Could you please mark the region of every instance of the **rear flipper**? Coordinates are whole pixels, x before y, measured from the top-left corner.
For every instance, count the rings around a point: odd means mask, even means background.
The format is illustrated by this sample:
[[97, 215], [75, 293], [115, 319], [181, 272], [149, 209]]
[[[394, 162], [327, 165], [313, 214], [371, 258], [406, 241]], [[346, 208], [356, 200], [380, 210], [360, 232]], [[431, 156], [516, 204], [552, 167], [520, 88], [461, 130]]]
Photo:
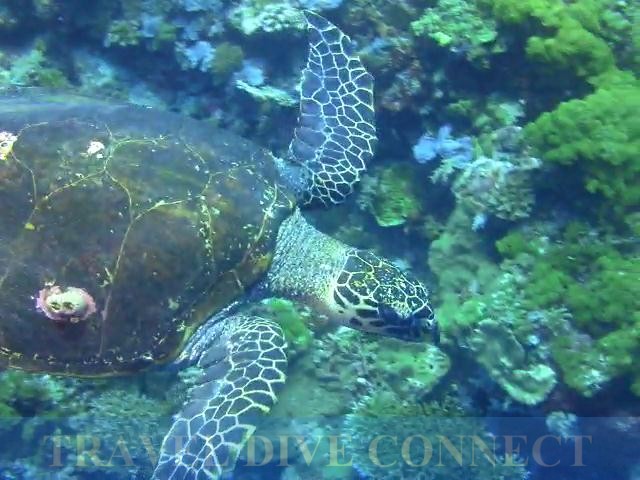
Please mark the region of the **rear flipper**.
[[311, 12], [305, 14], [308, 24], [310, 40], [308, 60], [302, 75], [299, 123], [289, 148], [289, 155], [292, 162], [302, 165], [304, 184], [302, 195], [305, 203], [318, 201], [324, 204], [340, 203], [350, 194], [372, 156], [376, 140], [374, 121], [373, 78], [365, 69], [360, 60], [354, 53], [350, 39], [325, 19]]
[[163, 442], [158, 463], [154, 472], [153, 480], [218, 480], [224, 473], [232, 471], [241, 449], [253, 432], [260, 417], [269, 412], [275, 402], [278, 391], [284, 385], [287, 360], [285, 351], [286, 345], [281, 328], [274, 322], [254, 316], [236, 315], [210, 327], [205, 325], [196, 335], [202, 335], [196, 340], [200, 347], [205, 347], [197, 363], [204, 371], [198, 383], [190, 392], [188, 401], [174, 419], [174, 423]]

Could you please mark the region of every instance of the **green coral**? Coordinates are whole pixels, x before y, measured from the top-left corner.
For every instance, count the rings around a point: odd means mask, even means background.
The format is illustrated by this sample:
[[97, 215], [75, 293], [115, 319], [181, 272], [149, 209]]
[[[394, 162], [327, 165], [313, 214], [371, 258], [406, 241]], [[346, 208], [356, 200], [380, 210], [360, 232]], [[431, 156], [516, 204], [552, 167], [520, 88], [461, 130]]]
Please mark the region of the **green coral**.
[[598, 335], [608, 328], [623, 326], [633, 322], [633, 312], [640, 310], [640, 258], [626, 258], [613, 250], [601, 256], [592, 264], [590, 275], [587, 281], [577, 282], [573, 281], [567, 288], [565, 300], [570, 309], [574, 314], [579, 326], [591, 334]]
[[456, 52], [464, 52], [468, 59], [486, 66], [488, 65], [487, 55], [504, 51], [504, 46], [498, 37], [495, 20], [491, 19], [481, 9], [475, 0], [468, 1], [462, 0], [439, 0], [435, 6], [426, 10], [421, 18], [411, 23], [412, 30], [415, 35], [421, 37], [428, 37], [441, 46]]
[[177, 32], [177, 27], [169, 22], [162, 21], [158, 26], [155, 34], [149, 43], [151, 50], [158, 50], [167, 45], [170, 45], [174, 43], [178, 37]]
[[569, 66], [580, 76], [589, 76], [608, 71], [614, 64], [614, 57], [606, 42], [582, 26], [576, 19], [566, 19], [559, 27], [554, 38], [545, 38], [535, 36], [529, 39], [526, 51], [529, 57], [535, 60], [551, 64]]
[[47, 55], [47, 49], [44, 41], [36, 41], [31, 49], [21, 55], [15, 56], [4, 55], [0, 54], [0, 70], [0, 84], [7, 85], [32, 86], [37, 86], [51, 88], [59, 88], [67, 86], [68, 82], [64, 73], [53, 66]]
[[309, 328], [310, 316], [309, 312], [298, 307], [292, 302], [288, 300], [279, 298], [270, 298], [263, 301], [262, 304], [266, 309], [264, 315], [268, 318], [273, 318], [282, 328], [289, 347], [297, 352], [308, 350], [313, 340], [313, 336]]
[[574, 166], [584, 171], [586, 190], [601, 194], [608, 199], [611, 206], [617, 214], [640, 202], [640, 163], [637, 158], [640, 147], [640, 118], [637, 114], [640, 109], [640, 80], [627, 73], [616, 72], [601, 79], [601, 86], [593, 93], [582, 99], [575, 99], [561, 104], [554, 111], [542, 114], [538, 119], [526, 127], [525, 132], [527, 139], [539, 152], [545, 161]]
[[614, 3], [610, 0], [579, 0], [573, 3], [567, 3], [560, 0], [496, 0], [491, 2], [485, 1], [492, 9], [494, 16], [502, 22], [513, 25], [533, 27], [534, 34], [527, 39], [526, 52], [531, 59], [558, 67], [572, 69], [578, 76], [589, 77], [601, 74], [611, 69], [615, 64], [615, 58], [605, 39], [606, 33], [603, 26], [603, 18], [608, 6]]
[[214, 82], [218, 84], [226, 82], [234, 72], [241, 68], [244, 56], [243, 50], [240, 46], [227, 42], [223, 42], [216, 47], [215, 55], [211, 65], [211, 70], [214, 75]]
[[429, 266], [438, 279], [438, 287], [435, 292], [439, 295], [438, 319], [440, 327], [444, 334], [459, 337], [463, 336], [465, 331], [471, 329], [476, 321], [476, 317], [461, 314], [460, 309], [461, 300], [467, 299], [471, 294], [488, 285], [498, 272], [498, 268], [488, 256], [482, 253], [484, 250], [481, 239], [476, 233], [471, 230], [472, 216], [465, 208], [457, 206], [451, 214], [448, 220], [443, 233], [430, 244], [428, 259]]
[[640, 283], [634, 280], [640, 277], [640, 259], [637, 253], [623, 253], [602, 241], [591, 237], [587, 228], [583, 227], [581, 238], [573, 238], [581, 224], [575, 224], [565, 232], [563, 241], [550, 247], [544, 254], [539, 254], [531, 274], [530, 282], [525, 291], [530, 306], [543, 307], [550, 306], [563, 302], [572, 312], [579, 327], [591, 335], [601, 335], [612, 328], [627, 325], [631, 318], [630, 312], [640, 311]]
[[521, 117], [525, 114], [522, 102], [513, 101], [496, 94], [489, 95], [477, 98], [463, 98], [451, 103], [446, 106], [447, 113], [453, 116], [458, 117], [471, 124], [474, 130], [482, 134], [489, 135], [497, 129], [508, 126], [516, 125]]
[[134, 20], [114, 20], [109, 26], [104, 42], [107, 47], [114, 45], [121, 47], [135, 46], [141, 41], [140, 26], [138, 22]]
[[377, 368], [386, 373], [387, 381], [395, 391], [410, 394], [412, 390], [422, 395], [432, 390], [450, 369], [450, 359], [446, 354], [433, 345], [411, 344], [403, 344], [398, 349], [396, 343], [386, 343], [381, 339], [379, 351], [376, 356]]
[[499, 251], [523, 264], [525, 257], [531, 266], [527, 281], [522, 290], [524, 306], [531, 311], [543, 309], [567, 309], [569, 323], [556, 323], [550, 344], [552, 356], [562, 371], [565, 383], [586, 396], [591, 396], [613, 378], [630, 374], [635, 386], [640, 382], [640, 377], [632, 362], [640, 353], [640, 285], [636, 280], [640, 275], [640, 253], [628, 243], [615, 238], [601, 238], [583, 224], [574, 223], [567, 226], [561, 240], [541, 248], [532, 248], [512, 233], [498, 243]]
[[381, 167], [374, 170], [373, 174], [364, 180], [359, 202], [363, 207], [371, 212], [380, 226], [385, 227], [399, 226], [420, 219], [422, 211], [422, 203], [420, 193], [420, 187], [416, 181], [419, 177], [413, 166], [395, 163], [388, 166]]
[[637, 15], [638, 7], [622, 7], [612, 0], [580, 0], [570, 3], [559, 0], [496, 0], [488, 3], [497, 19], [517, 27], [527, 35], [526, 52], [531, 59], [554, 68], [567, 70], [589, 81], [597, 89], [584, 98], [570, 100], [559, 105], [555, 110], [543, 114], [526, 128], [526, 138], [538, 151], [543, 160], [573, 166], [585, 174], [585, 186], [589, 192], [602, 194], [609, 201], [607, 206], [621, 217], [628, 207], [640, 201], [640, 166], [635, 155], [640, 148], [640, 121], [636, 113], [640, 108], [640, 81], [631, 73], [620, 70], [619, 65], [636, 64], [625, 55], [616, 59], [617, 46], [615, 41], [631, 44], [632, 16]]
[[[633, 361], [640, 353], [640, 286], [635, 279], [640, 278], [640, 256], [625, 257], [612, 250], [601, 256], [578, 276], [574, 276], [556, 264], [543, 263], [544, 267], [534, 270], [533, 287], [526, 290], [530, 303], [563, 303], [573, 315], [573, 324], [580, 332], [584, 332], [589, 340], [590, 348], [586, 349], [580, 348], [577, 341], [571, 342], [565, 338], [555, 338], [552, 342], [552, 351], [565, 376], [565, 382], [586, 395], [594, 393], [593, 387], [585, 383], [585, 375], [602, 377], [600, 384], [611, 378], [631, 374], [634, 382], [640, 381], [640, 377]], [[580, 257], [575, 257], [577, 262], [581, 261]], [[576, 368], [579, 364], [584, 366]]]
[[496, 241], [496, 247], [498, 251], [503, 257], [512, 259], [522, 253], [529, 253], [533, 247], [525, 235], [516, 230], [509, 233], [507, 235]]

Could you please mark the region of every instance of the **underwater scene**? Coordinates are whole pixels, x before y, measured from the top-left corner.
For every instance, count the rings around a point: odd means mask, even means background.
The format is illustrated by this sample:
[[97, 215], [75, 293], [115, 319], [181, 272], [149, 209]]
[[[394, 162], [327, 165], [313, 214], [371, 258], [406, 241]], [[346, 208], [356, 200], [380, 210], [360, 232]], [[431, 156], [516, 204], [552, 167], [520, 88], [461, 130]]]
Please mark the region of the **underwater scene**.
[[619, 0], [0, 0], [0, 480], [640, 480], [640, 1]]

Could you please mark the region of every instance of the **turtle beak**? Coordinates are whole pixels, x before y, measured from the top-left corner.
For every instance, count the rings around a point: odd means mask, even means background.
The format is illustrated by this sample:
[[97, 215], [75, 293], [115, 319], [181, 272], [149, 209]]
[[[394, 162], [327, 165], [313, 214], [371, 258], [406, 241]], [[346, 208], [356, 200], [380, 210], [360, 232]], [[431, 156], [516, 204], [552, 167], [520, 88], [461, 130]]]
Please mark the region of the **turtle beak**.
[[440, 343], [440, 333], [438, 325], [431, 309], [425, 306], [407, 316], [402, 316], [392, 307], [388, 305], [380, 305], [378, 308], [378, 315], [385, 323], [384, 333], [388, 335], [409, 341], [421, 342], [429, 337], [436, 346]]
[[435, 317], [431, 323], [427, 322], [423, 323], [423, 327], [425, 334], [430, 335], [432, 343], [436, 346], [440, 346], [440, 339], [441, 339], [439, 325], [435, 319]]
[[424, 307], [411, 315], [413, 323], [414, 322], [416, 331], [419, 331], [419, 340], [423, 340], [428, 337], [434, 345], [438, 346], [440, 343], [440, 331], [439, 326], [432, 311], [428, 307]]
[[415, 328], [419, 328], [423, 337], [430, 338], [432, 343], [436, 346], [440, 344], [440, 331], [438, 323], [432, 310], [426, 304], [424, 306], [412, 314], [412, 316], [417, 324]]

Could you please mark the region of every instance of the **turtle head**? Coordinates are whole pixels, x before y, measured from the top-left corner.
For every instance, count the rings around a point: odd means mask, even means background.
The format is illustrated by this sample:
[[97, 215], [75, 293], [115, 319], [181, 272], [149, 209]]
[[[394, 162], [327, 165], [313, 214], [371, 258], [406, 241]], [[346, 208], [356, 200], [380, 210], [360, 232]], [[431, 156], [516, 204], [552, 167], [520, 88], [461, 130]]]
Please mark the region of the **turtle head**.
[[333, 286], [331, 306], [332, 313], [346, 325], [359, 330], [412, 341], [420, 341], [430, 338], [436, 345], [439, 341], [439, 329], [428, 298], [428, 290], [419, 280], [404, 272], [390, 262], [368, 251], [352, 249], [348, 253], [343, 268]]

